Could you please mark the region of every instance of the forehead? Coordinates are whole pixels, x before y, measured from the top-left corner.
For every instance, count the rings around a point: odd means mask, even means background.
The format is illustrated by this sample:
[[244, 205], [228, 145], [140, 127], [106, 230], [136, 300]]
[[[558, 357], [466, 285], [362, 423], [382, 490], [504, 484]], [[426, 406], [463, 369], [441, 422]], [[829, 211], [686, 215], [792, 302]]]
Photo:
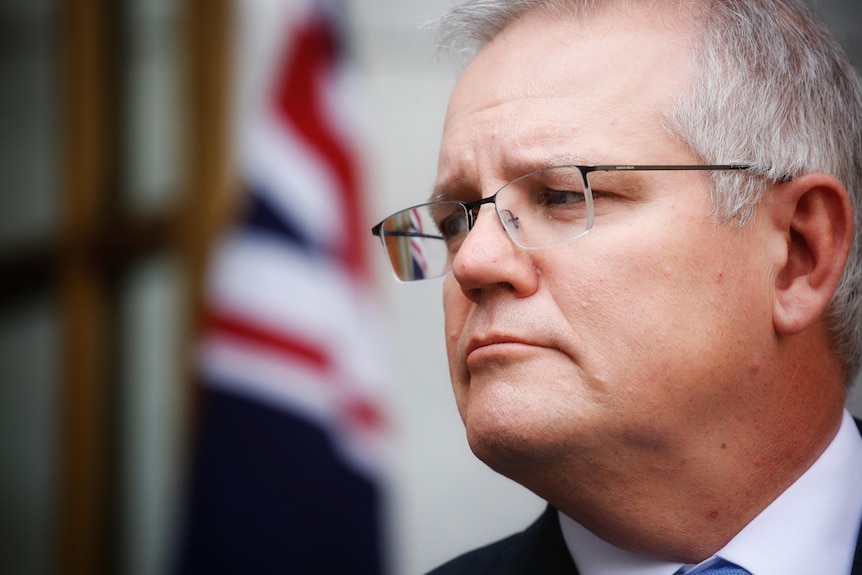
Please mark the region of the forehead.
[[[663, 126], [662, 112], [683, 89], [687, 77], [690, 34], [686, 20], [651, 3], [651, 8], [626, 5], [601, 11], [583, 21], [533, 12], [513, 23], [480, 52], [462, 74], [451, 97], [444, 130], [439, 173], [441, 179], [471, 179], [470, 171], [520, 170], [555, 163], [668, 163], [669, 155], [689, 152], [685, 146], [673, 139]], [[502, 178], [513, 174], [498, 174]]]

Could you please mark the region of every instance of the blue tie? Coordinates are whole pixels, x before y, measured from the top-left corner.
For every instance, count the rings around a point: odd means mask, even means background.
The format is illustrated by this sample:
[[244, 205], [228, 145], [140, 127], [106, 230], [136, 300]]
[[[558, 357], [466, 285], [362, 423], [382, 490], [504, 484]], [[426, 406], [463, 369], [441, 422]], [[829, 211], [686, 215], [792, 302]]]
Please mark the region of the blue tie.
[[695, 571], [690, 575], [752, 575], [750, 572], [736, 565], [722, 559], [720, 562], [702, 571]]
[[703, 575], [751, 575], [750, 572], [736, 565], [724, 565], [711, 568], [700, 573]]

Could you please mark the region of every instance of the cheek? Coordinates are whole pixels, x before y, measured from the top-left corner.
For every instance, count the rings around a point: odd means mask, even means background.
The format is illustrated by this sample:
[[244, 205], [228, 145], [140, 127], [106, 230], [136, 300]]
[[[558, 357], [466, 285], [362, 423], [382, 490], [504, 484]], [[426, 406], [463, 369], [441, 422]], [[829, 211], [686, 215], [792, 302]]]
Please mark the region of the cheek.
[[456, 281], [451, 276], [445, 279], [443, 295], [445, 342], [451, 378], [457, 394], [457, 387], [466, 375], [466, 366], [458, 354], [459, 344], [469, 312], [471, 304], [463, 295]]
[[[771, 325], [767, 295], [767, 279], [750, 253], [731, 231], [713, 232], [700, 234], [667, 234], [661, 242], [661, 234], [653, 233], [649, 241], [640, 233], [614, 238], [613, 243], [597, 234], [587, 252], [569, 254], [572, 262], [587, 259], [588, 265], [573, 265], [555, 274], [546, 274], [556, 301], [572, 330], [591, 351], [587, 356], [596, 363], [592, 367], [599, 378], [612, 378], [611, 373], [619, 369], [634, 369], [658, 378], [672, 368], [685, 369], [693, 357], [709, 356], [724, 347], [728, 355], [745, 353], [744, 346], [748, 337], [762, 337]], [[688, 237], [690, 241], [683, 243], [677, 237]], [[612, 247], [625, 246], [622, 250]]]
[[451, 360], [467, 318], [469, 302], [463, 295], [454, 279], [450, 276], [444, 280], [443, 295], [445, 340], [447, 349]]

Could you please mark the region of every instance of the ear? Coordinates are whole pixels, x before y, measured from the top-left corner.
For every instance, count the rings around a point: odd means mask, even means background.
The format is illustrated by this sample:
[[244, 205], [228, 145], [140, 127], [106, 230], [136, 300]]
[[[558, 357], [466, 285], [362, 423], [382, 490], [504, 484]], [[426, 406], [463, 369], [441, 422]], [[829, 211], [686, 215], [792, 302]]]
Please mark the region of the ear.
[[774, 297], [773, 308], [773, 323], [777, 334], [796, 335], [819, 321], [827, 307], [843, 273], [853, 239], [853, 215], [848, 193], [840, 180], [826, 174], [816, 173], [805, 175], [775, 187], [767, 203], [776, 229], [783, 237], [783, 260], [779, 265], [773, 280]]

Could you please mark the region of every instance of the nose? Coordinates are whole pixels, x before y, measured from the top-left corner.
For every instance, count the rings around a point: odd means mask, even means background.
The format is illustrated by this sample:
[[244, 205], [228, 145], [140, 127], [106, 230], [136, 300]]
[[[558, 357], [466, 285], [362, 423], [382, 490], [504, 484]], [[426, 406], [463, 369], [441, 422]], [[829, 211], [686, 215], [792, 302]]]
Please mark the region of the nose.
[[488, 290], [501, 288], [515, 292], [519, 297], [524, 297], [534, 292], [538, 286], [538, 275], [530, 252], [519, 247], [513, 242], [503, 227], [493, 205], [487, 204], [480, 207], [472, 228], [465, 237], [452, 262], [452, 273], [465, 295], [476, 302]]

